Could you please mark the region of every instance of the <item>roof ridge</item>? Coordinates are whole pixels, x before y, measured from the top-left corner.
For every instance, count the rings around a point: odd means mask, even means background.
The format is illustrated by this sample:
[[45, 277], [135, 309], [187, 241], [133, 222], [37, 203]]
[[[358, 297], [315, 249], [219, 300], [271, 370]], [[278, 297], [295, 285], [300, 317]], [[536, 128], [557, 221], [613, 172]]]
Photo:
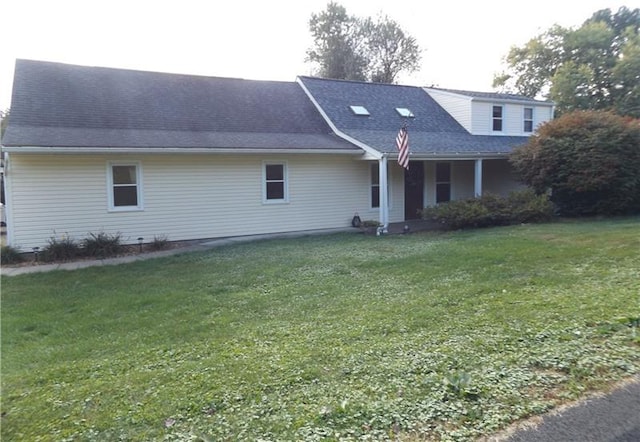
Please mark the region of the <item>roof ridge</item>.
[[338, 82], [356, 84], [360, 84], [376, 86], [382, 86], [401, 87], [421, 89], [424, 87], [420, 86], [412, 85], [393, 83], [386, 83], [363, 80], [334, 79], [332, 78], [320, 77], [304, 75], [300, 75], [296, 78], [312, 80], [317, 80], [331, 82]]
[[27, 64], [54, 67], [83, 69], [101, 71], [108, 71], [126, 73], [150, 74], [154, 75], [183, 77], [209, 79], [224, 80], [267, 83], [290, 84], [296, 84], [295, 80], [264, 80], [239, 77], [221, 76], [201, 74], [196, 74], [177, 72], [170, 72], [166, 71], [131, 68], [126, 68], [106, 66], [88, 65], [32, 59], [28, 59], [18, 58], [15, 65], [17, 69], [19, 64]]

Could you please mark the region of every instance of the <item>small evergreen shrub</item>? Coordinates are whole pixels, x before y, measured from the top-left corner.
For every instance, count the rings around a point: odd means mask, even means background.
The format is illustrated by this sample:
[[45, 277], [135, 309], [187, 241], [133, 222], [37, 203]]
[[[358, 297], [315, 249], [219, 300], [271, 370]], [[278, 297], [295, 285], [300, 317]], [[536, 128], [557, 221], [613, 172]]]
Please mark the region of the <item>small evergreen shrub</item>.
[[11, 246], [5, 245], [0, 248], [0, 263], [4, 265], [17, 264], [23, 262], [24, 258], [22, 254], [15, 248]]
[[511, 210], [511, 217], [512, 223], [531, 223], [549, 221], [554, 215], [554, 205], [550, 200], [546, 194], [538, 195], [531, 188], [519, 191], [513, 191], [508, 195], [507, 200], [509, 206]]
[[149, 248], [154, 251], [158, 251], [163, 250], [167, 248], [169, 243], [168, 238], [165, 234], [161, 236], [154, 236], [154, 237], [153, 241], [149, 244]]
[[423, 219], [432, 220], [440, 223], [449, 229], [473, 228], [505, 225], [532, 222], [539, 222], [549, 220], [553, 215], [553, 205], [546, 195], [536, 195], [531, 189], [520, 191], [515, 191], [504, 197], [492, 194], [486, 194], [478, 198], [474, 198], [452, 201], [425, 208], [422, 213]]
[[83, 244], [84, 251], [87, 256], [101, 258], [117, 256], [123, 252], [125, 248], [121, 241], [121, 234], [108, 234], [104, 232], [101, 232], [96, 234], [90, 233], [88, 237], [84, 239]]
[[68, 236], [62, 236], [61, 238], [57, 238], [54, 236], [49, 239], [47, 244], [39, 255], [41, 260], [45, 262], [64, 261], [70, 261], [82, 255], [82, 251], [80, 245], [72, 238]]

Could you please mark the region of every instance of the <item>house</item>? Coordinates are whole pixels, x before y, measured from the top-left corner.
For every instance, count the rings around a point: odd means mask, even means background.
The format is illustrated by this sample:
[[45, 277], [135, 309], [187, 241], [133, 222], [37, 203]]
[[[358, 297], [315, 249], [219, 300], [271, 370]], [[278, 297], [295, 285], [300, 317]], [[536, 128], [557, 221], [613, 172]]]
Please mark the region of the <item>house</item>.
[[[27, 60], [16, 60], [10, 122], [2, 142], [5, 155], [5, 186], [8, 244], [26, 252], [45, 245], [50, 237], [68, 236], [79, 239], [98, 232], [119, 233], [124, 242], [135, 243], [140, 236], [147, 242], [164, 235], [171, 241], [346, 227], [355, 213], [387, 223], [417, 217], [417, 210], [425, 205], [489, 191], [503, 192], [515, 186], [505, 157], [513, 147], [526, 141], [527, 133], [475, 134], [465, 127], [464, 112], [454, 109], [468, 106], [471, 122], [482, 118], [479, 97], [466, 97], [462, 93], [405, 86], [362, 83], [300, 77], [294, 82], [259, 81], [80, 66]], [[411, 161], [408, 173], [396, 164], [395, 136], [405, 121], [409, 128]], [[519, 105], [534, 108], [533, 126], [545, 121], [543, 110], [551, 108], [549, 103], [523, 99]], [[516, 100], [496, 96], [492, 103], [503, 106], [504, 129]]]
[[[554, 104], [515, 95], [442, 90], [431, 88], [299, 77], [298, 81], [335, 132], [368, 152], [365, 158], [371, 161], [371, 192], [369, 217], [379, 208], [383, 223], [417, 218], [420, 210], [427, 206], [451, 200], [478, 196], [485, 192], [505, 194], [519, 186], [508, 162], [508, 155], [515, 146], [524, 144], [537, 126], [552, 118]], [[405, 171], [393, 161], [399, 156], [394, 141], [397, 133], [404, 124], [408, 127], [411, 151], [409, 169]]]

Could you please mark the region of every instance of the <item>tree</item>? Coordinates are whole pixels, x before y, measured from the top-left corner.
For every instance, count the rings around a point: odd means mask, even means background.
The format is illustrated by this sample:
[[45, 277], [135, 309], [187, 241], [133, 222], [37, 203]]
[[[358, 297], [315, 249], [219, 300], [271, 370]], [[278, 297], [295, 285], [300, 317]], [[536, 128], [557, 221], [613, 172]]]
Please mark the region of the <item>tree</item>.
[[403, 31], [397, 23], [386, 16], [379, 16], [375, 21], [370, 18], [363, 19], [348, 15], [345, 8], [331, 1], [326, 10], [311, 16], [309, 26], [314, 42], [312, 47], [307, 52], [307, 61], [318, 65], [316, 75], [327, 78], [354, 80], [365, 80], [377, 82], [394, 83], [401, 72], [413, 72], [419, 68], [421, 56], [420, 49], [415, 39]]
[[421, 57], [420, 49], [415, 39], [404, 32], [397, 23], [386, 16], [381, 16], [374, 22], [370, 17], [361, 22], [361, 33], [366, 36], [366, 43], [364, 49], [369, 62], [367, 72], [370, 81], [383, 83], [394, 83], [401, 71], [413, 72], [419, 69]]
[[535, 135], [530, 138], [527, 144], [514, 150], [510, 160], [523, 182], [539, 193], [551, 192], [551, 199], [561, 214], [573, 216], [582, 215], [636, 213], [640, 211], [640, 120], [619, 116], [611, 112], [595, 111], [574, 111], [566, 114], [540, 127]]
[[567, 29], [557, 25], [529, 41], [522, 47], [512, 47], [505, 59], [507, 71], [494, 77], [494, 87], [501, 87], [505, 92], [510, 91], [533, 97], [537, 96], [552, 99], [557, 105], [558, 115], [580, 109], [612, 110], [625, 115], [640, 116], [640, 92], [637, 87], [640, 82], [640, 72], [637, 68], [640, 63], [640, 9], [621, 8], [613, 15], [610, 9], [604, 9], [596, 12], [577, 29]]
[[367, 64], [361, 48], [361, 30], [357, 19], [348, 15], [345, 8], [331, 1], [326, 10], [318, 14], [312, 14], [309, 25], [314, 42], [313, 48], [307, 51], [307, 61], [319, 64], [317, 75], [322, 77], [352, 80], [365, 80], [365, 71]]

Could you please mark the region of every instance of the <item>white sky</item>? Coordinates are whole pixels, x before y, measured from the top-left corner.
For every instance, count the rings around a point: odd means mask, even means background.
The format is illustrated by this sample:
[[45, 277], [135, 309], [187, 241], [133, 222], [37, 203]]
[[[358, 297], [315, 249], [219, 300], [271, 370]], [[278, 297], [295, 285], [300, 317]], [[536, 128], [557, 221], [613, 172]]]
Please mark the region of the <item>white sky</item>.
[[[310, 75], [310, 65], [304, 62], [305, 53], [311, 44], [308, 22], [312, 13], [324, 10], [329, 0], [5, 0], [0, 10], [0, 29], [2, 33], [2, 46], [0, 50], [0, 110], [10, 106], [14, 66], [16, 58], [52, 61], [76, 64], [250, 79], [294, 81], [297, 75]], [[337, 0], [350, 14], [362, 17], [384, 14], [397, 21], [403, 30], [415, 37], [423, 50], [422, 70], [400, 79], [400, 83], [484, 91], [490, 91], [494, 74], [502, 70], [502, 59], [513, 45], [520, 46], [555, 24], [575, 28], [599, 9], [609, 8], [615, 12], [623, 5], [632, 8], [640, 8], [640, 0], [441, 0]]]

